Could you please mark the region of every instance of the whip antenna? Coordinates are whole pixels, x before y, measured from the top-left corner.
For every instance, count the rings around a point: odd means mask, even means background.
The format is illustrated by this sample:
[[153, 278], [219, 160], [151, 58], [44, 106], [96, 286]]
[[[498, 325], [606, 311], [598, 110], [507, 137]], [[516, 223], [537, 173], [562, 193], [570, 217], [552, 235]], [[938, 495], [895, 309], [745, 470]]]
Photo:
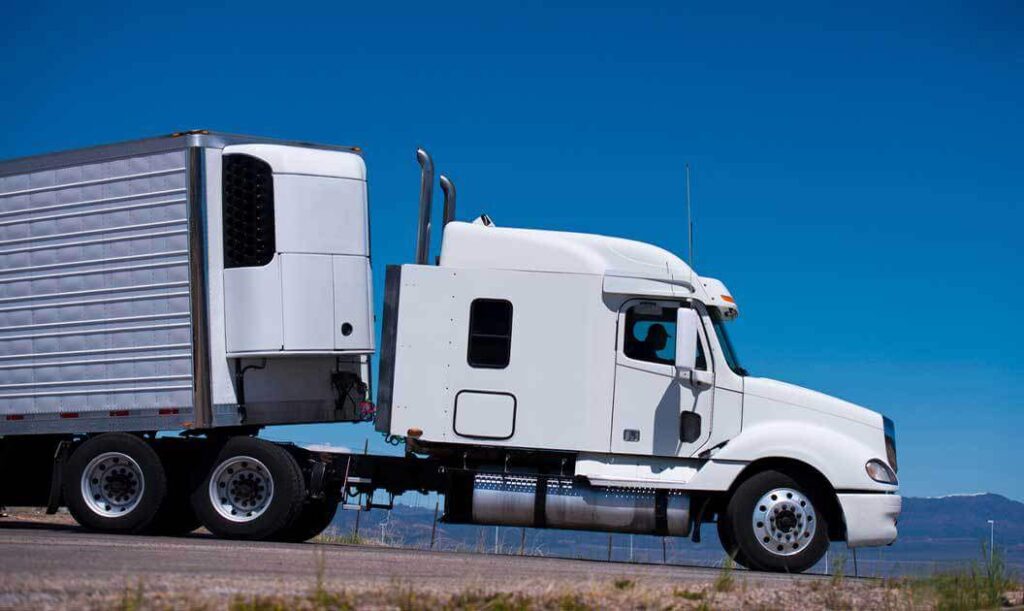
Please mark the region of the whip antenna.
[[694, 264], [694, 242], [692, 212], [690, 188], [690, 167], [688, 161], [685, 166], [686, 184], [686, 200], [687, 218], [688, 240], [688, 263], [692, 268]]

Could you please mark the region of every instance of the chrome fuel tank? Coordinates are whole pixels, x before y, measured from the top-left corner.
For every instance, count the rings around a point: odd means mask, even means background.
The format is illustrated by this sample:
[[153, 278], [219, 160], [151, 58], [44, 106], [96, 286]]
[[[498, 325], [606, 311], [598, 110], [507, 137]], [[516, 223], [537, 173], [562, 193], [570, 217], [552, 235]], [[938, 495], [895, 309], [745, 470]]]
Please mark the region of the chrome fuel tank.
[[685, 536], [690, 532], [690, 499], [688, 495], [662, 490], [611, 488], [597, 488], [568, 479], [506, 474], [479, 474], [474, 477], [472, 496], [472, 522], [485, 524], [582, 530], [597, 530], [628, 533]]

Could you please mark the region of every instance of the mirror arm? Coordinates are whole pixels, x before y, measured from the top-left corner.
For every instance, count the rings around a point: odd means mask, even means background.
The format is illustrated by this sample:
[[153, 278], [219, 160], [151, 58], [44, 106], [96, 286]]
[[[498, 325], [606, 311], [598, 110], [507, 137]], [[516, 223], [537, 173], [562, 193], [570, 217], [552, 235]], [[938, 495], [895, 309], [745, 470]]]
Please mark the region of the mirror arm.
[[683, 368], [677, 368], [677, 377], [681, 382], [685, 382], [690, 386], [696, 388], [702, 386], [713, 386], [714, 382], [713, 372]]

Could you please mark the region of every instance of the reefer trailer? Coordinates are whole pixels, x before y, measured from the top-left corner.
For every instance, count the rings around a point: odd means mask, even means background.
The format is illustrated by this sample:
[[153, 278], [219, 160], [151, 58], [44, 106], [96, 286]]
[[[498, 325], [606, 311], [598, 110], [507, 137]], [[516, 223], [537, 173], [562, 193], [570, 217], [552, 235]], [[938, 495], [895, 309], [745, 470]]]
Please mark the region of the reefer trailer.
[[[578, 529], [699, 537], [702, 523], [716, 523], [725, 550], [739, 562], [754, 569], [798, 571], [814, 565], [834, 539], [856, 547], [893, 542], [900, 508], [893, 422], [867, 409], [791, 385], [751, 376], [740, 366], [726, 328], [739, 309], [723, 282], [700, 276], [671, 252], [647, 244], [602, 236], [497, 227], [485, 214], [472, 222], [455, 221], [455, 186], [445, 176], [441, 255], [429, 264], [434, 164], [423, 149], [416, 263], [387, 267], [376, 407], [370, 400], [370, 359], [375, 349], [365, 164], [356, 149], [199, 132], [0, 162], [0, 458], [2, 503], [65, 505], [86, 528], [118, 532], [184, 533], [201, 524], [220, 537], [303, 541], [324, 529], [339, 508], [374, 508], [375, 493], [436, 492], [444, 495], [447, 522]], [[268, 424], [367, 421], [406, 449], [405, 456], [377, 456], [271, 443], [256, 436]]]

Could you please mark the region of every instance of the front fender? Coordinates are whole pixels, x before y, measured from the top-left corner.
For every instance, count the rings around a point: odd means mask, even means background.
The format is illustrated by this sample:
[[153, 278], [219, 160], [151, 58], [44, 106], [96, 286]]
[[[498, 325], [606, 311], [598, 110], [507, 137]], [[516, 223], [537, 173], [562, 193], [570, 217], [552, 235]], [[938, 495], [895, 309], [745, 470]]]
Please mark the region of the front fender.
[[880, 456], [865, 439], [857, 438], [874, 433], [881, 437], [881, 433], [860, 425], [854, 426], [865, 430], [849, 431], [802, 421], [782, 420], [745, 425], [741, 432], [714, 456], [714, 461], [724, 461], [750, 463], [765, 458], [781, 458], [795, 460], [806, 464], [821, 472], [837, 491], [848, 490], [890, 492], [898, 487], [876, 482], [868, 477], [865, 468], [866, 462], [873, 458], [884, 458], [884, 453]]

